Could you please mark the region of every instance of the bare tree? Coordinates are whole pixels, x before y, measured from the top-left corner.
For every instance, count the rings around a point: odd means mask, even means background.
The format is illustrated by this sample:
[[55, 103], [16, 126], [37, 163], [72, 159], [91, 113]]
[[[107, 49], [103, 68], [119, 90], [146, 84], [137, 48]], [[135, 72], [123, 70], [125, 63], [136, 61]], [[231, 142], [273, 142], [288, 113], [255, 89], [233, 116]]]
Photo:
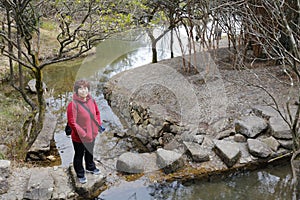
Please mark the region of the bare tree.
[[[264, 58], [269, 60], [280, 61], [282, 68], [288, 75], [291, 87], [297, 87], [299, 91], [300, 71], [299, 73], [300, 57], [299, 47], [300, 41], [300, 25], [298, 21], [300, 15], [299, 10], [300, 0], [297, 5], [295, 1], [269, 1], [265, 0], [258, 3], [256, 1], [248, 2], [247, 6], [245, 6], [245, 12], [247, 15], [243, 18], [243, 21], [248, 24], [247, 33], [253, 38], [253, 42], [260, 47]], [[286, 109], [289, 113], [289, 116], [285, 120], [291, 128], [291, 132], [293, 136], [294, 146], [295, 151], [299, 150], [300, 146], [300, 140], [298, 131], [299, 129], [299, 107], [294, 115], [289, 112], [291, 102], [287, 102]], [[246, 16], [252, 16], [251, 19]], [[281, 109], [277, 108], [278, 112]], [[300, 95], [298, 99], [299, 102]]]
[[[23, 130], [22, 137], [29, 147], [35, 140], [43, 126], [46, 107], [44, 95], [42, 71], [45, 67], [55, 63], [66, 61], [76, 58], [91, 50], [93, 47], [113, 33], [123, 30], [130, 23], [124, 14], [119, 14], [114, 10], [108, 8], [118, 3], [114, 1], [105, 1], [105, 2], [94, 0], [82, 1], [62, 0], [64, 1], [26, 0], [21, 1], [11, 0], [3, 0], [0, 4], [0, 9], [3, 16], [2, 27], [0, 31], [2, 55], [9, 59], [10, 73], [10, 83], [22, 96], [25, 101], [30, 105], [32, 112], [26, 120], [22, 129]], [[57, 47], [50, 52], [46, 46], [42, 46], [40, 42], [42, 42], [40, 24], [42, 23], [45, 12], [52, 15], [57, 25]], [[31, 75], [36, 79], [36, 84], [37, 98], [30, 95], [24, 90], [24, 79], [27, 73]], [[18, 75], [15, 71], [15, 65], [18, 65]], [[35, 120], [37, 115], [37, 122]]]
[[[253, 64], [256, 60], [265, 61], [272, 61], [277, 64], [282, 68], [282, 72], [286, 75], [288, 84], [291, 91], [297, 89], [296, 98], [294, 93], [286, 99], [284, 104], [280, 104], [280, 102], [263, 84], [254, 85], [264, 90], [272, 99], [274, 103], [273, 108], [279, 113], [282, 118], [289, 126], [293, 139], [293, 154], [291, 161], [295, 180], [300, 171], [300, 165], [296, 166], [293, 164], [299, 163], [300, 143], [299, 123], [300, 105], [300, 67], [300, 54], [299, 50], [300, 44], [300, 0], [273, 1], [265, 0], [258, 0], [242, 1], [234, 2], [229, 0], [224, 2], [219, 7], [220, 11], [225, 13], [231, 9], [237, 17], [237, 21], [241, 24], [241, 37], [244, 45], [240, 44], [240, 48], [235, 48], [237, 57], [244, 62], [245, 58]], [[237, 64], [247, 67], [242, 61]], [[250, 47], [252, 50], [252, 55], [247, 52]], [[229, 32], [230, 23], [228, 23], [227, 28]], [[297, 186], [297, 194], [299, 194], [299, 186]], [[297, 107], [292, 112], [292, 106]], [[231, 42], [238, 42], [237, 38]]]

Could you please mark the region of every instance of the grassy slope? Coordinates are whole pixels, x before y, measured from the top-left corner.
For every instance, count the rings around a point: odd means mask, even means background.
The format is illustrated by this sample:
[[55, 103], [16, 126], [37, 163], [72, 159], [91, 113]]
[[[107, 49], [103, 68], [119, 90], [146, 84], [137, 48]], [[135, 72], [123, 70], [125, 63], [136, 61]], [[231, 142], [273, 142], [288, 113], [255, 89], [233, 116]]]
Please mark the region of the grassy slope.
[[[28, 114], [30, 110], [29, 106], [26, 104], [18, 92], [11, 87], [8, 81], [9, 75], [9, 69], [7, 59], [3, 55], [0, 59], [0, 83], [1, 81], [0, 90], [0, 145], [3, 144], [9, 147], [7, 154], [0, 149], [0, 158], [5, 158], [13, 160], [22, 157], [22, 147], [17, 147], [16, 143], [20, 134], [20, 130], [25, 118]], [[50, 21], [44, 19], [44, 20], [41, 26], [41, 42], [40, 44], [41, 48], [40, 55], [49, 55], [58, 45], [59, 44], [53, 41], [56, 41], [56, 34], [57, 32], [53, 23]]]

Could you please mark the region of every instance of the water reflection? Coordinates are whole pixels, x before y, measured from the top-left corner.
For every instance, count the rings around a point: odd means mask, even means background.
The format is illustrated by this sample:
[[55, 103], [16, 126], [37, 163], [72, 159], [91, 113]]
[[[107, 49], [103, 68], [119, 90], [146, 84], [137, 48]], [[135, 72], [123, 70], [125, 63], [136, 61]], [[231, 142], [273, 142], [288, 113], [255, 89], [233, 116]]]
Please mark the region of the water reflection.
[[127, 182], [103, 192], [99, 197], [99, 199], [106, 200], [117, 200], [115, 199], [129, 200], [133, 199], [140, 200], [214, 200], [248, 200], [252, 199], [259, 200], [273, 200], [292, 199], [292, 192], [290, 168], [289, 166], [278, 166], [276, 167], [271, 167], [264, 170], [259, 170], [250, 172], [240, 173], [233, 175], [221, 180], [203, 181], [196, 181], [184, 184], [176, 181], [171, 183], [159, 184], [152, 184], [147, 186], [146, 181], [142, 181], [140, 180], [132, 182]]

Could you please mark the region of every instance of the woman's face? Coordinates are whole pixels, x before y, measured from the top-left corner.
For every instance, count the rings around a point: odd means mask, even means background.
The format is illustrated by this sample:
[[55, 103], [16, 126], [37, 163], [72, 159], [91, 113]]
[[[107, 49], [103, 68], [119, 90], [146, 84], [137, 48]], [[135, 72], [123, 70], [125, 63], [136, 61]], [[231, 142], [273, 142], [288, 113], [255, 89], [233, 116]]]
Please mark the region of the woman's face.
[[78, 90], [78, 95], [83, 98], [86, 98], [88, 94], [88, 92], [89, 92], [87, 87], [83, 86], [81, 86]]

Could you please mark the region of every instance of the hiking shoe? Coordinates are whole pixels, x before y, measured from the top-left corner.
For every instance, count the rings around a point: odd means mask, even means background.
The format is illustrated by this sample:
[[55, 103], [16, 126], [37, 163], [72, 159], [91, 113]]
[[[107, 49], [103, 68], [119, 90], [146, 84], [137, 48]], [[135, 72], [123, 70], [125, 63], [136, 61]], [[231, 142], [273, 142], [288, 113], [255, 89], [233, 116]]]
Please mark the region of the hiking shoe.
[[83, 184], [87, 182], [87, 180], [85, 176], [81, 178], [78, 178], [79, 182], [79, 183]]
[[86, 183], [87, 182], [87, 178], [85, 177], [81, 177], [83, 178], [78, 178], [79, 182], [82, 184]]
[[91, 173], [95, 175], [99, 175], [101, 173], [99, 169], [95, 168], [94, 170], [86, 170], [86, 172]]

